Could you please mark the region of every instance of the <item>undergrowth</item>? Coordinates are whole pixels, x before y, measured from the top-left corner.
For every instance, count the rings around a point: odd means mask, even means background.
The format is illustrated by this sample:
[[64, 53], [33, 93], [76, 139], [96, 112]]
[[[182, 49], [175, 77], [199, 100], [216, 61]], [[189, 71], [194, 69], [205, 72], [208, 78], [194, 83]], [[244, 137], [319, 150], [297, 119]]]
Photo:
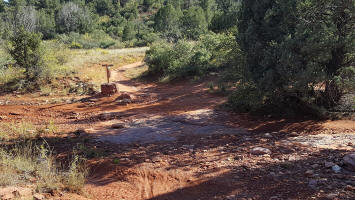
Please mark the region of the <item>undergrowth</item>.
[[23, 142], [25, 143], [20, 143], [9, 146], [0, 146], [0, 186], [12, 186], [20, 184], [35, 184], [37, 192], [50, 192], [65, 189], [72, 192], [80, 192], [84, 185], [87, 173], [87, 169], [86, 169], [82, 158], [76, 155], [74, 155], [69, 167], [60, 166], [55, 160], [53, 152], [45, 141], [41, 144], [37, 144], [30, 142]]

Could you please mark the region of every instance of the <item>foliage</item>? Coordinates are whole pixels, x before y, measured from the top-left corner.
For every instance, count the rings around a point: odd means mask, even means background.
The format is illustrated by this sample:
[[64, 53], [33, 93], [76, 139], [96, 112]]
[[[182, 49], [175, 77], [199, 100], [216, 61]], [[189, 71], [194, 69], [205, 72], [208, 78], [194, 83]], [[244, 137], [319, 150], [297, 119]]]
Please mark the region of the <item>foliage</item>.
[[264, 104], [263, 99], [263, 95], [262, 93], [256, 86], [249, 83], [240, 83], [236, 88], [234, 92], [229, 96], [228, 103], [231, 108], [235, 111], [240, 112], [249, 112], [254, 111], [258, 109]]
[[40, 192], [51, 192], [63, 189], [67, 189], [74, 192], [80, 192], [86, 177], [87, 171], [81, 160], [78, 156], [74, 156], [68, 171], [59, 166], [55, 161], [53, 153], [46, 143], [39, 145], [33, 144], [31, 141], [14, 145], [9, 148], [0, 147], [0, 186], [11, 186], [19, 184], [27, 183], [34, 179], [36, 186], [36, 190]]
[[[230, 27], [236, 23], [234, 16], [234, 10], [224, 8], [232, 6], [235, 0], [224, 1], [206, 0], [142, 0], [138, 1], [96, 0], [84, 1], [80, 0], [72, 1], [65, 1], [55, 0], [51, 1], [35, 0], [29, 1], [12, 1], [5, 5], [1, 5], [1, 12], [4, 23], [9, 30], [13, 30], [23, 25], [27, 31], [36, 32], [40, 32], [45, 40], [56, 38], [57, 34], [64, 34], [68, 35], [72, 32], [83, 34], [90, 33], [95, 30], [107, 33], [113, 40], [126, 42], [125, 46], [143, 46], [148, 45], [157, 40], [158, 36], [171, 42], [176, 42], [180, 39], [190, 39], [197, 40], [201, 34], [207, 33], [211, 24], [211, 30], [223, 30], [215, 27], [218, 22], [224, 22], [233, 15], [226, 26]], [[217, 14], [223, 20], [214, 20], [216, 19]], [[1, 35], [6, 38], [6, 33], [2, 31]], [[72, 46], [79, 47], [76, 44]]]
[[192, 7], [185, 11], [183, 16], [181, 20], [182, 25], [182, 29], [185, 36], [190, 39], [198, 39], [199, 36], [207, 32], [208, 24], [207, 20], [204, 13], [203, 9], [199, 7]]
[[211, 33], [206, 35], [201, 36], [198, 42], [179, 41], [175, 44], [167, 43], [159, 43], [154, 45], [147, 51], [145, 60], [149, 66], [149, 72], [152, 74], [156, 74], [169, 77], [171, 79], [189, 77], [187, 76], [203, 75], [210, 71], [213, 71], [221, 67], [226, 66], [231, 63], [233, 58], [232, 53], [235, 47], [235, 41], [233, 36], [228, 34], [217, 34]]
[[92, 30], [93, 28], [92, 20], [91, 15], [88, 9], [80, 7], [79, 5], [72, 2], [67, 2], [69, 3], [64, 4], [62, 8], [59, 11], [57, 18], [57, 27], [59, 32], [62, 33], [77, 32], [81, 33], [85, 33]]
[[13, 36], [10, 39], [10, 43], [8, 47], [9, 53], [16, 62], [17, 65], [25, 70], [24, 74], [25, 74], [27, 81], [35, 81], [39, 76], [42, 70], [42, 64], [43, 66], [42, 59], [40, 49], [41, 42], [41, 38], [38, 34], [25, 31], [24, 28], [20, 28], [19, 30], [15, 32]]
[[115, 40], [114, 40], [108, 35], [105, 32], [97, 30], [89, 34], [89, 33], [83, 35], [78, 33], [71, 32], [70, 34], [66, 34], [58, 35], [57, 38], [59, 41], [65, 44], [69, 45], [70, 48], [77, 49], [81, 49], [102, 48], [110, 48], [114, 47], [119, 44], [119, 42]]
[[[337, 103], [343, 93], [334, 80], [345, 69], [353, 64], [353, 49], [354, 29], [352, 21], [354, 6], [350, 1], [317, 1], [307, 0], [301, 1], [295, 0], [293, 1], [242, 1], [238, 27], [239, 31], [238, 38], [246, 59], [246, 67], [249, 81], [257, 87], [270, 102], [287, 102], [292, 103], [301, 101], [309, 105], [317, 104], [329, 107]], [[324, 91], [318, 85], [325, 84]]]
[[175, 9], [172, 4], [168, 4], [166, 7], [162, 7], [156, 14], [154, 17], [154, 29], [158, 32], [162, 33], [163, 38], [164, 36], [169, 41], [177, 41], [180, 37], [181, 39], [180, 21], [179, 21], [182, 14], [181, 10], [179, 10], [179, 8]]

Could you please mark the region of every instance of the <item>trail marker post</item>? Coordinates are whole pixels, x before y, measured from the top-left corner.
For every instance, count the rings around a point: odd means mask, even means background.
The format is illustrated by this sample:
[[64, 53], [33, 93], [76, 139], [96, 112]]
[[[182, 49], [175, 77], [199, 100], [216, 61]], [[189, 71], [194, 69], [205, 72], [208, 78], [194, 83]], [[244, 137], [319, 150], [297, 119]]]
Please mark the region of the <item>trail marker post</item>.
[[102, 64], [103, 67], [106, 67], [107, 83], [102, 84], [101, 87], [101, 94], [105, 96], [110, 96], [116, 93], [118, 93], [118, 91], [117, 87], [115, 83], [110, 83], [110, 78], [111, 76], [110, 67], [114, 66], [111, 64]]
[[110, 83], [110, 78], [111, 76], [110, 67], [114, 66], [111, 64], [104, 64], [101, 66], [106, 67], [107, 79], [107, 83]]

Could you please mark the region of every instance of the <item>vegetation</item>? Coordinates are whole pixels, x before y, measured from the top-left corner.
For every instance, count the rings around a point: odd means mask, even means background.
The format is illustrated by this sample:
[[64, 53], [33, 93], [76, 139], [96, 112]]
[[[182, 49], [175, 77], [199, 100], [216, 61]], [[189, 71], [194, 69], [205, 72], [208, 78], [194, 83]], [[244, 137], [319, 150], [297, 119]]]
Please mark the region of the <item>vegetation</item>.
[[[48, 44], [65, 45], [59, 51], [66, 49], [117, 48], [152, 45], [145, 58], [149, 66], [149, 74], [154, 74], [165, 80], [171, 80], [205, 75], [211, 72], [224, 72], [221, 81], [227, 82], [235, 92], [230, 96], [230, 104], [234, 110], [251, 111], [267, 107], [277, 111], [304, 110], [317, 111], [336, 107], [344, 95], [354, 93], [354, 12], [354, 3], [349, 0], [334, 1], [294, 0], [286, 2], [230, 0], [138, 0], [92, 0], [88, 1], [78, 0], [69, 1], [11, 0], [2, 3], [0, 9], [2, 46], [6, 44], [9, 55], [2, 49], [0, 53], [5, 55], [0, 58], [0, 83], [10, 91], [21, 89], [28, 85], [37, 89], [40, 84], [45, 94], [49, 91], [42, 83], [51, 83], [54, 77], [69, 76], [71, 70], [67, 68], [66, 57], [44, 51]], [[249, 94], [252, 101], [242, 101], [243, 94]], [[48, 41], [41, 42], [41, 38]]]
[[75, 154], [68, 169], [66, 170], [58, 165], [55, 161], [53, 153], [47, 146], [46, 143], [40, 145], [36, 145], [30, 142], [25, 143], [16, 144], [11, 147], [0, 147], [0, 186], [10, 186], [27, 183], [28, 184], [35, 179], [36, 190], [39, 192], [51, 192], [66, 189], [75, 192], [80, 192], [85, 182], [87, 171], [84, 167], [81, 159]]
[[60, 166], [55, 160], [55, 156], [53, 151], [45, 141], [41, 142], [38, 142], [37, 138], [46, 135], [48, 136], [58, 134], [58, 130], [53, 121], [49, 121], [46, 125], [40, 127], [23, 121], [19, 123], [0, 123], [0, 186], [12, 186], [20, 184], [32, 184], [34, 181], [37, 192], [52, 192], [58, 190], [65, 189], [74, 192], [80, 192], [85, 182], [87, 171], [82, 158], [75, 154], [71, 157], [73, 157], [68, 167]]
[[[260, 110], [277, 113], [285, 113], [289, 114], [298, 112], [322, 116], [326, 114], [325, 109], [330, 110], [339, 103], [343, 96], [350, 93], [354, 93], [354, 54], [354, 29], [353, 16], [355, 8], [352, 1], [321, 1], [295, 0], [282, 2], [266, 1], [226, 1], [216, 2], [215, 6], [208, 6], [208, 10], [195, 7], [191, 7], [183, 12], [180, 29], [187, 40], [169, 40], [177, 43], [161, 43], [152, 46], [151, 50], [147, 52], [146, 60], [149, 65], [149, 71], [154, 74], [159, 74], [170, 79], [183, 78], [199, 75], [205, 75], [214, 70], [225, 72], [221, 81], [234, 83], [229, 105], [235, 110], [245, 112]], [[171, 18], [173, 22], [178, 15], [161, 14], [166, 20]], [[171, 26], [164, 20], [162, 29], [170, 30]], [[206, 33], [206, 21], [209, 29], [215, 33]], [[219, 40], [228, 35], [226, 40]], [[173, 12], [173, 8], [165, 7]], [[200, 1], [201, 5], [207, 1]]]

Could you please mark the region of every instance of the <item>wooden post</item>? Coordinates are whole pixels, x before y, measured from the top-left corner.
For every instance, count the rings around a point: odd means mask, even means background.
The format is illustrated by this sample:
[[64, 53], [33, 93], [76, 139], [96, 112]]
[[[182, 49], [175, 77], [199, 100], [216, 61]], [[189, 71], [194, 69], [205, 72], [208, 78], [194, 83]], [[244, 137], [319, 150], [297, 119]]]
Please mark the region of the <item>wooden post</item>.
[[106, 67], [107, 77], [107, 83], [110, 83], [110, 76], [111, 78], [110, 67], [114, 66], [111, 64], [104, 64], [101, 66]]

